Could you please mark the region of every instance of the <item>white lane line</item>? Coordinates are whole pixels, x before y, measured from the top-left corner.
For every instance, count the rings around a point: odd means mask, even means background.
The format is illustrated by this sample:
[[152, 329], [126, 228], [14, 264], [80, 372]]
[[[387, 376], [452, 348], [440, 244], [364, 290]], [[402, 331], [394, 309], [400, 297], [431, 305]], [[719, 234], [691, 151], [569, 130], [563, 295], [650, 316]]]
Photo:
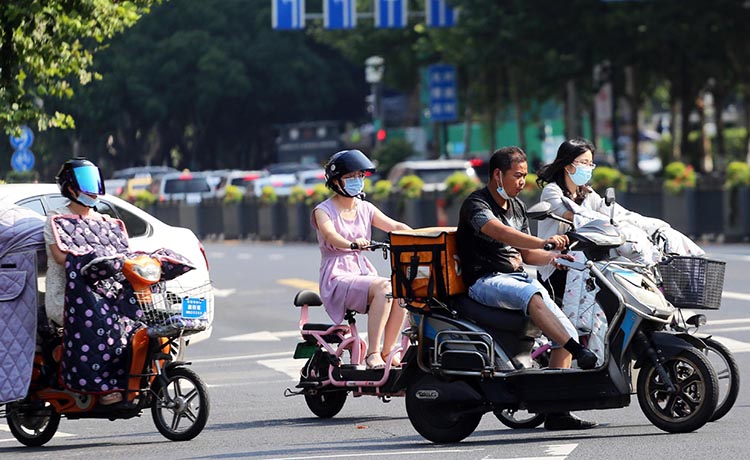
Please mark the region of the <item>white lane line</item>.
[[750, 294], [744, 293], [734, 292], [728, 291], [724, 291], [722, 294], [722, 298], [725, 298], [741, 300], [750, 300]]
[[[60, 438], [76, 436], [75, 434], [57, 431], [53, 437], [56, 438]], [[10, 429], [8, 425], [0, 423], [0, 432], [10, 432]], [[2, 442], [17, 441], [14, 439], [3, 439], [5, 440], [0, 440], [0, 442]]]
[[225, 289], [213, 288], [213, 292], [215, 297], [217, 297], [224, 298], [234, 294], [237, 290], [234, 288]]
[[732, 351], [733, 353], [750, 352], [750, 343], [740, 341], [720, 336], [713, 336], [713, 338], [720, 342]]
[[534, 457], [522, 457], [502, 458], [486, 457], [482, 460], [565, 460], [569, 454], [574, 451], [579, 444], [556, 444], [554, 445], [547, 445], [544, 452], [544, 456]]
[[[311, 460], [318, 459], [341, 458], [352, 458], [359, 457], [382, 456], [386, 457], [401, 456], [426, 455], [434, 455], [437, 453], [466, 453], [483, 451], [485, 449], [447, 449], [435, 448], [419, 451], [415, 450], [407, 451], [399, 451], [395, 452], [391, 451], [383, 452], [352, 453], [340, 454], [334, 454], [307, 456], [289, 457], [269, 457], [261, 460]], [[546, 457], [547, 460], [551, 459], [551, 457]]]
[[726, 325], [731, 324], [746, 323], [750, 322], [750, 318], [736, 318], [734, 319], [728, 319], [718, 320], [708, 319], [708, 325], [705, 327], [711, 327], [715, 325]]
[[[750, 330], [750, 326], [743, 326], [741, 327], [737, 327], [715, 328], [712, 327], [710, 328], [707, 327], [705, 331], [706, 333], [733, 332], [747, 331]], [[700, 330], [703, 331], [703, 329]]]
[[274, 357], [283, 356], [290, 356], [293, 354], [290, 352], [278, 352], [274, 353], [270, 353], [250, 355], [242, 355], [226, 357], [205, 358], [193, 359], [189, 359], [193, 363], [202, 363], [225, 362], [245, 360], [254, 360]]
[[281, 331], [277, 332], [263, 331], [220, 338], [220, 341], [232, 342], [261, 341], [279, 341], [283, 338], [294, 337], [300, 336], [299, 330], [292, 330], [290, 331]]
[[236, 256], [237, 259], [242, 260], [248, 260], [253, 258], [253, 254], [251, 253], [246, 253], [242, 252], [244, 253], [238, 253]]
[[302, 359], [287, 358], [285, 359], [261, 360], [257, 362], [275, 371], [283, 373], [290, 377], [293, 380], [298, 380], [300, 377], [300, 370], [306, 362]]

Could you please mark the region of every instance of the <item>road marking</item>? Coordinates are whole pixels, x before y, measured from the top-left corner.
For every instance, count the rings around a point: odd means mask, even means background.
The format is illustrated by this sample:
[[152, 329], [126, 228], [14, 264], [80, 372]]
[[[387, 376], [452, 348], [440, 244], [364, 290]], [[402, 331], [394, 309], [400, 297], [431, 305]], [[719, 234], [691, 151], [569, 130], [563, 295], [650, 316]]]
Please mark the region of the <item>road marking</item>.
[[237, 290], [233, 288], [225, 289], [213, 288], [213, 292], [215, 297], [217, 297], [224, 298], [234, 294]]
[[191, 363], [203, 363], [224, 362], [246, 360], [254, 360], [273, 357], [282, 356], [291, 356], [293, 353], [286, 351], [288, 352], [281, 352], [260, 354], [250, 355], [241, 355], [235, 356], [225, 357], [190, 359]]
[[283, 373], [289, 376], [293, 380], [297, 381], [300, 377], [300, 370], [306, 362], [302, 359], [288, 358], [284, 359], [262, 360], [257, 362], [275, 371]]
[[[57, 431], [53, 437], [56, 438], [60, 438], [76, 436], [75, 434]], [[10, 429], [8, 425], [0, 423], [0, 432], [10, 432]], [[16, 441], [14, 437], [13, 439], [6, 439], [0, 440], [0, 442], [3, 442]]]
[[[485, 449], [450, 449], [434, 448], [420, 451], [416, 450], [393, 452], [393, 451], [357, 453], [333, 454], [307, 456], [289, 457], [269, 457], [262, 460], [309, 460], [335, 458], [350, 458], [361, 457], [380, 456], [384, 457], [399, 456], [428, 455], [434, 455], [439, 452], [440, 454], [447, 453], [456, 453], [479, 452]], [[545, 457], [545, 460], [550, 460], [552, 457]]]
[[735, 292], [728, 291], [724, 291], [722, 294], [722, 298], [725, 298], [741, 300], [750, 300], [750, 294]]
[[750, 352], [750, 343], [740, 341], [720, 336], [714, 336], [711, 338], [715, 339], [724, 345], [733, 353]]
[[252, 253], [248, 253], [242, 252], [243, 253], [238, 253], [236, 256], [237, 259], [242, 260], [248, 260], [253, 258], [253, 254]]
[[297, 278], [292, 278], [290, 279], [281, 279], [277, 280], [277, 283], [293, 287], [300, 289], [308, 289], [313, 291], [318, 292], [319, 284], [316, 282], [311, 281]]
[[251, 333], [220, 338], [220, 341], [234, 342], [257, 341], [279, 341], [283, 338], [294, 337], [300, 336], [300, 330], [291, 330], [289, 331], [274, 332], [266, 331], [262, 331]]
[[734, 324], [741, 323], [745, 323], [750, 322], [750, 318], [737, 318], [733, 319], [729, 319], [717, 320], [707, 319], [708, 323], [707, 328], [716, 325]]
[[570, 453], [575, 450], [578, 444], [557, 444], [555, 445], [547, 445], [545, 451], [545, 455], [538, 457], [520, 457], [504, 458], [484, 457], [483, 460], [565, 460]]

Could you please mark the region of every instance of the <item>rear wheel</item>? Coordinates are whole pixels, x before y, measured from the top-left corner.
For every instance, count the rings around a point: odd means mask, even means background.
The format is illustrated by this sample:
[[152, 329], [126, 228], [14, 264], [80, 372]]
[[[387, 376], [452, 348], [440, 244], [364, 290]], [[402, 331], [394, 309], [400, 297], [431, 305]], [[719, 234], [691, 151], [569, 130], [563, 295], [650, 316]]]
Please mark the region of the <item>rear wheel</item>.
[[34, 447], [42, 446], [52, 439], [58, 428], [61, 416], [54, 409], [51, 405], [44, 403], [33, 404], [23, 403], [9, 403], [6, 407], [6, 417], [10, 431], [19, 442], [27, 446]]
[[190, 369], [182, 367], [177, 367], [166, 370], [167, 380], [166, 384], [162, 383], [157, 376], [152, 389], [155, 395], [151, 408], [153, 421], [161, 434], [168, 439], [175, 441], [184, 441], [192, 439], [198, 435], [206, 425], [209, 416], [210, 406], [206, 385], [195, 372]]
[[513, 429], [529, 429], [539, 427], [545, 420], [545, 414], [531, 413], [524, 410], [503, 409], [494, 411], [494, 413], [498, 420], [506, 426]]
[[731, 351], [725, 346], [716, 340], [711, 338], [702, 339], [706, 347], [703, 351], [716, 372], [718, 380], [718, 388], [719, 396], [717, 406], [710, 421], [715, 421], [721, 418], [730, 411], [737, 399], [740, 387], [740, 374], [738, 365]]
[[347, 397], [347, 391], [311, 391], [304, 394], [305, 400], [310, 410], [316, 415], [321, 418], [331, 418], [338, 414], [345, 404]]
[[652, 362], [648, 362], [640, 369], [637, 386], [637, 393], [640, 406], [647, 418], [657, 427], [665, 431], [675, 433], [691, 432], [701, 427], [710, 420], [714, 413], [718, 398], [717, 377], [706, 356], [699, 349], [689, 348], [681, 351], [676, 355], [665, 360], [662, 365], [664, 370], [674, 386], [674, 390], [670, 389]]
[[416, 431], [426, 439], [435, 443], [453, 443], [461, 441], [473, 433], [481, 420], [482, 414], [467, 412], [465, 407], [458, 403], [439, 403], [431, 400], [430, 392], [422, 390], [418, 381], [417, 384], [408, 386], [406, 394], [406, 408], [409, 419]]

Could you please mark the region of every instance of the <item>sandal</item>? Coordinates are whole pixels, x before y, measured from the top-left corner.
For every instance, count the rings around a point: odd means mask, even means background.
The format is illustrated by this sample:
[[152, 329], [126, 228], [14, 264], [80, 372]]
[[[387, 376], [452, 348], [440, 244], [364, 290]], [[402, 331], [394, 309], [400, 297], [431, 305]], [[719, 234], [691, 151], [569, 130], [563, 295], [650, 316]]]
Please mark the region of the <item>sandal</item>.
[[[394, 355], [391, 361], [391, 367], [396, 368], [402, 367], [401, 366], [401, 362], [399, 356], [400, 352], [395, 354]], [[381, 352], [381, 356], [384, 362], [387, 362], [389, 353], [385, 353]]]
[[[385, 363], [382, 358], [380, 351], [375, 351], [367, 354], [365, 358], [365, 363], [366, 369], [381, 369], [385, 368]], [[370, 359], [374, 356], [379, 359]]]

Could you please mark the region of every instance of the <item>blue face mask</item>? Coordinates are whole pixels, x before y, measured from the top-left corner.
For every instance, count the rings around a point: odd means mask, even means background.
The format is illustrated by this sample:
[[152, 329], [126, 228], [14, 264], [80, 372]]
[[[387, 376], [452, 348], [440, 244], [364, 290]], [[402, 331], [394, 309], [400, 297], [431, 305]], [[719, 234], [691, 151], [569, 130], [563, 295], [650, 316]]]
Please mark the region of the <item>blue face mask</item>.
[[364, 179], [359, 177], [354, 177], [352, 178], [344, 179], [344, 185], [343, 189], [345, 193], [352, 197], [355, 197], [361, 194], [364, 187]]
[[77, 198], [77, 201], [81, 204], [86, 207], [93, 208], [95, 207], [99, 200], [97, 196], [93, 198], [86, 194], [82, 192], [81, 192]]
[[577, 169], [573, 174], [567, 173], [575, 185], [580, 186], [587, 184], [590, 180], [592, 176], [593, 168], [587, 166], [579, 165], [573, 165]]
[[504, 199], [507, 201], [511, 199], [511, 198], [504, 189], [502, 185], [502, 177], [501, 175], [500, 182], [500, 183], [496, 190], [499, 195]]

